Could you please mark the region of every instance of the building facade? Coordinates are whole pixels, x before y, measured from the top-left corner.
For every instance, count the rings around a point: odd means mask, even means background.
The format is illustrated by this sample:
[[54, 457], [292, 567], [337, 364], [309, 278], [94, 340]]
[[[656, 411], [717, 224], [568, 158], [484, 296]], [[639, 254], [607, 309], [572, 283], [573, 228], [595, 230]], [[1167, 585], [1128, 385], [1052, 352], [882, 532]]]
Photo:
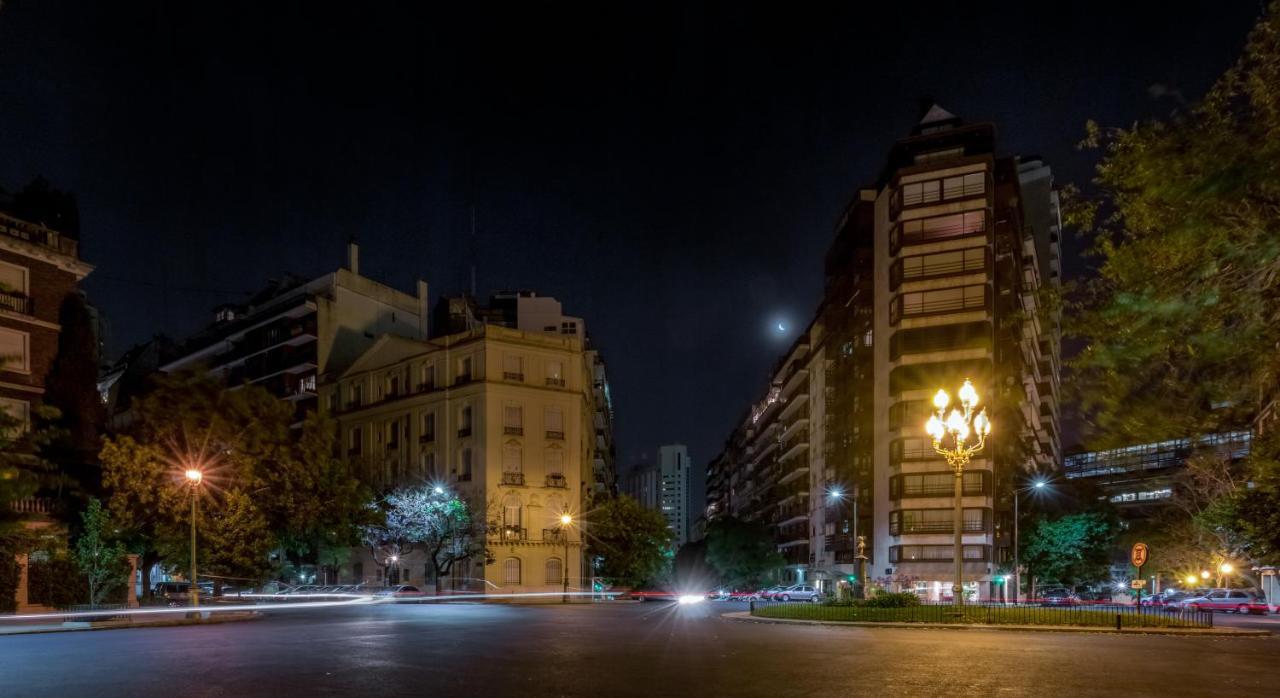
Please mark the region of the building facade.
[[0, 407], [24, 424], [30, 422], [33, 408], [41, 402], [47, 376], [58, 350], [61, 306], [66, 298], [78, 292], [78, 283], [94, 269], [79, 258], [79, 240], [42, 225], [0, 213], [0, 362]]
[[[441, 486], [457, 493], [485, 518], [491, 560], [474, 559], [456, 567], [445, 587], [511, 593], [560, 591], [567, 573], [571, 588], [580, 588], [588, 575], [582, 567], [583, 518], [594, 489], [592, 462], [595, 452], [593, 360], [577, 336], [485, 324], [427, 341], [384, 335], [347, 370], [324, 384], [322, 408], [338, 418], [344, 452], [360, 477], [379, 492], [402, 486]], [[391, 572], [362, 550], [339, 575], [344, 581], [377, 583], [394, 578], [402, 583], [436, 584], [424, 553], [406, 554]], [[568, 512], [576, 521], [566, 532], [561, 529], [560, 517]]]
[[202, 366], [222, 377], [231, 385], [255, 384], [296, 405], [299, 420], [316, 406], [319, 377], [345, 369], [373, 344], [377, 337], [387, 333], [425, 339], [428, 327], [427, 283], [418, 281], [416, 296], [404, 293], [359, 274], [359, 248], [353, 243], [348, 248], [348, 266], [312, 280], [289, 279], [273, 282], [244, 305], [221, 305], [215, 312], [215, 321], [203, 331], [188, 339], [160, 369], [169, 372]]
[[656, 466], [649, 464], [639, 464], [632, 467], [621, 479], [620, 489], [622, 493], [636, 500], [642, 507], [654, 511], [661, 511], [661, 484], [660, 471]]
[[672, 543], [677, 549], [690, 539], [689, 492], [690, 463], [686, 446], [679, 444], [662, 445], [658, 450], [657, 473], [660, 490], [660, 509], [673, 535]]
[[1037, 293], [1060, 280], [1058, 203], [1049, 169], [1041, 160], [997, 155], [994, 126], [966, 123], [934, 104], [909, 137], [895, 144], [876, 184], [860, 190], [841, 218], [825, 261], [826, 292], [810, 326], [775, 369], [767, 392], [709, 468], [708, 508], [772, 523], [792, 579], [831, 583], [863, 573], [858, 581], [894, 591], [913, 591], [929, 601], [949, 601], [953, 579], [953, 475], [922, 429], [939, 387], [954, 392], [965, 379], [973, 380], [996, 427], [987, 449], [972, 461], [964, 478], [964, 582], [969, 598], [991, 598], [1012, 559], [1012, 491], [1026, 472], [1054, 472], [1061, 462], [1058, 407], [1060, 342], [1057, 317], [1037, 307]]

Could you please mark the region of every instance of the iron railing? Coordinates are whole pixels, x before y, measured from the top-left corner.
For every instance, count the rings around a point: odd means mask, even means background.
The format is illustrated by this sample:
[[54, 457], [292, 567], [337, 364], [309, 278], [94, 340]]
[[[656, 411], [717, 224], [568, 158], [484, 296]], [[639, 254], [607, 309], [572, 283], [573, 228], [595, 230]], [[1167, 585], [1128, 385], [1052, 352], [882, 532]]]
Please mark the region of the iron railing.
[[750, 612], [756, 617], [832, 621], [1015, 625], [1053, 625], [1122, 628], [1214, 628], [1213, 613], [1208, 611], [1176, 610], [1172, 611], [1131, 605], [1109, 604], [1058, 606], [985, 602], [964, 604], [961, 608], [948, 603], [930, 603], [894, 608], [790, 602], [766, 603], [756, 602]]

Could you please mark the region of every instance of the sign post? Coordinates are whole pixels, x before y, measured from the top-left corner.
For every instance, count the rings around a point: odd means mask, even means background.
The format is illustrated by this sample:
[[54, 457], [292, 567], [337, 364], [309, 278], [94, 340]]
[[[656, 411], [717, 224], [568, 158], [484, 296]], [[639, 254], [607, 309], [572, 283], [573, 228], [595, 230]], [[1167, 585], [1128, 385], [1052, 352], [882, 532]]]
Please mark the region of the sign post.
[[1141, 612], [1141, 606], [1142, 590], [1145, 585], [1146, 580], [1142, 577], [1142, 569], [1148, 560], [1149, 556], [1149, 551], [1148, 547], [1145, 543], [1139, 542], [1133, 545], [1131, 551], [1131, 563], [1137, 568], [1136, 577], [1131, 586], [1137, 590], [1137, 602], [1139, 614]]

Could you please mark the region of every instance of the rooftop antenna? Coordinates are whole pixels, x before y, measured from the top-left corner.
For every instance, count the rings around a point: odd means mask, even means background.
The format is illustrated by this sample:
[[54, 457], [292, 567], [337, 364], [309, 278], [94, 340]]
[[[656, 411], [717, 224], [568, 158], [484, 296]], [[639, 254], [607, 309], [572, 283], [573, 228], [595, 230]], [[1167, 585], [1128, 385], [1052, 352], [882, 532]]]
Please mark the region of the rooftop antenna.
[[470, 268], [471, 276], [471, 296], [475, 299], [477, 291], [476, 273], [477, 249], [476, 224], [476, 206], [473, 204], [471, 208], [471, 264]]

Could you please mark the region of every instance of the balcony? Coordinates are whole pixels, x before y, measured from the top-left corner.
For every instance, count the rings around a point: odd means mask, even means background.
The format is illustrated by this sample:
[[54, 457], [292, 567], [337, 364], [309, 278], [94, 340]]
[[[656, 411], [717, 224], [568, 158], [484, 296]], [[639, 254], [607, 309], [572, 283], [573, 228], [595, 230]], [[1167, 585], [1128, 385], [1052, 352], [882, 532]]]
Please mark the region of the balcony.
[[453, 382], [454, 387], [462, 386], [472, 382], [473, 381], [473, 377], [471, 373], [465, 373], [455, 376], [454, 383]]
[[515, 372], [503, 372], [503, 379], [509, 381], [519, 382], [523, 382], [525, 377], [523, 373]]
[[[953, 510], [945, 509], [916, 509], [891, 511], [889, 519], [889, 529], [890, 535], [950, 534], [954, 532]], [[991, 513], [989, 509], [964, 508], [963, 533], [988, 533], [991, 527]], [[975, 519], [974, 514], [979, 514]]]
[[22, 294], [14, 292], [0, 291], [0, 310], [4, 310], [24, 315], [32, 315], [32, 302], [30, 298]]
[[434, 442], [435, 438], [434, 432], [431, 432], [420, 435], [419, 442], [424, 444]]
[[472, 433], [472, 428], [468, 426], [466, 427], [462, 427], [457, 430], [457, 434], [458, 438], [470, 437]]
[[549, 377], [545, 379], [546, 386], [563, 388], [567, 385], [565, 379], [561, 378], [555, 378]]
[[564, 440], [565, 436], [564, 432], [560, 430], [545, 430], [545, 438], [551, 440]]
[[[952, 545], [896, 545], [889, 548], [890, 563], [950, 562], [954, 560], [954, 550]], [[965, 562], [985, 562], [990, 560], [990, 546], [984, 545], [964, 545], [962, 554]]]
[[501, 484], [505, 486], [525, 486], [525, 478], [523, 473], [515, 472], [504, 472], [502, 475], [502, 479]]
[[559, 528], [553, 528], [549, 529], [542, 529], [542, 540], [547, 543], [558, 544], [564, 544], [565, 540], [565, 534], [563, 530]]
[[546, 484], [545, 487], [563, 488], [567, 488], [567, 480], [563, 475], [553, 474], [551, 475], [547, 475], [545, 480]]
[[899, 294], [890, 304], [890, 325], [896, 325], [904, 318], [951, 314], [970, 311], [989, 310], [991, 298], [990, 287], [984, 284], [973, 285]]
[[504, 426], [503, 434], [505, 435], [523, 436], [524, 431], [522, 426]]
[[510, 542], [523, 541], [527, 539], [527, 529], [519, 526], [509, 525], [503, 525], [499, 532], [502, 542]]
[[5, 214], [0, 213], [0, 234], [4, 234], [54, 251], [74, 258], [78, 257], [78, 244], [76, 240], [64, 236], [59, 232], [41, 225], [24, 221]]
[[47, 515], [55, 513], [56, 507], [56, 500], [52, 498], [38, 497], [28, 497], [21, 499], [17, 499], [10, 502], [10, 509], [14, 514], [31, 515]]
[[[940, 534], [953, 534], [953, 521], [927, 521], [905, 522], [890, 519], [890, 535], [896, 536], [905, 535]], [[981, 521], [973, 521], [965, 520], [963, 524], [963, 533], [986, 533], [985, 523]]]

